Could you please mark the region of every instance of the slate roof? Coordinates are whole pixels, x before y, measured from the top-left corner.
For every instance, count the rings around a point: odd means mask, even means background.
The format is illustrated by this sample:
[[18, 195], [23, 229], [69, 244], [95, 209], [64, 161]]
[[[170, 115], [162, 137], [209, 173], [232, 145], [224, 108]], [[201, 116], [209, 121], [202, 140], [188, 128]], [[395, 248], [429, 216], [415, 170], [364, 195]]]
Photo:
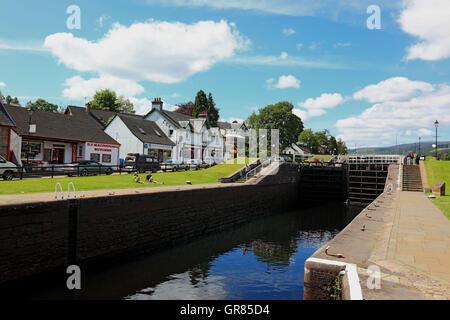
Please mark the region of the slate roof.
[[15, 126], [15, 124], [13, 120], [8, 113], [4, 106], [2, 102], [0, 100], [0, 125], [5, 126], [11, 126], [11, 127]]
[[[34, 111], [31, 118], [31, 123], [36, 125], [36, 132], [31, 135], [32, 137], [49, 138], [58, 140], [79, 141], [87, 141], [116, 144], [120, 144], [105, 133], [101, 124], [94, 120], [92, 116], [85, 112], [76, 112], [76, 114], [63, 114], [44, 111]], [[16, 124], [15, 131], [20, 135], [24, 136], [28, 135], [29, 114], [26, 108], [9, 105], [6, 105], [5, 108]]]
[[196, 119], [195, 117], [171, 111], [163, 110], [162, 112], [168, 117], [175, 122], [178, 123], [181, 121], [188, 121], [192, 119]]
[[170, 140], [159, 127], [154, 121], [147, 120], [142, 117], [132, 115], [118, 114], [117, 116], [121, 119], [131, 132], [140, 140], [144, 143], [159, 144], [164, 145], [175, 146], [175, 143]]

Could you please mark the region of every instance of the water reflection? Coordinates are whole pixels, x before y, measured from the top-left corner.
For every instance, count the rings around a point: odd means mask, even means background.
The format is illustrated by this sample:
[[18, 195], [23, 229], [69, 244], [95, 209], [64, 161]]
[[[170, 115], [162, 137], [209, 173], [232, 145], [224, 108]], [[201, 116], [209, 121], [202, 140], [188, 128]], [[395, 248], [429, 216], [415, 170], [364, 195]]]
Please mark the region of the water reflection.
[[95, 270], [83, 271], [82, 291], [70, 292], [65, 288], [65, 280], [42, 286], [18, 290], [18, 296], [23, 297], [23, 292], [28, 292], [26, 298], [50, 299], [130, 299], [135, 300], [158, 299], [302, 299], [304, 262], [309, 257], [321, 246], [333, 238], [362, 209], [357, 207], [347, 207], [342, 204], [329, 204], [320, 207], [308, 208], [260, 219], [247, 224], [217, 233], [172, 249], [99, 268]]

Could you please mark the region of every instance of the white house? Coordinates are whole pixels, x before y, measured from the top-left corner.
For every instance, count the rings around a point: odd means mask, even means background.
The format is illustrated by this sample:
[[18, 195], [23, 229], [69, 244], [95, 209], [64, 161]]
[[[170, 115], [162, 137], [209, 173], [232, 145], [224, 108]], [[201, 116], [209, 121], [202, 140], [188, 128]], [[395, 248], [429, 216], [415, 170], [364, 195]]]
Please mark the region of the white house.
[[153, 155], [161, 162], [172, 158], [172, 152], [175, 146], [175, 143], [169, 139], [166, 135], [158, 126], [155, 122], [144, 119], [142, 116], [121, 114], [116, 114], [112, 120], [107, 125], [104, 130], [106, 134], [113, 138], [121, 144], [120, 155], [120, 159], [125, 159], [128, 153], [135, 153]]
[[305, 146], [299, 143], [292, 143], [291, 146], [290, 146], [283, 150], [283, 154], [290, 155], [292, 155], [294, 159], [300, 158], [301, 159], [309, 158], [311, 155], [311, 154]]
[[219, 129], [210, 126], [205, 113], [200, 114], [198, 118], [166, 110], [163, 107], [163, 103], [160, 98], [155, 98], [152, 104], [152, 110], [144, 118], [155, 122], [159, 127], [175, 144], [172, 154], [172, 161], [179, 163], [185, 162], [190, 159], [194, 159], [199, 161], [212, 162], [218, 163], [223, 162], [224, 147], [223, 138]]

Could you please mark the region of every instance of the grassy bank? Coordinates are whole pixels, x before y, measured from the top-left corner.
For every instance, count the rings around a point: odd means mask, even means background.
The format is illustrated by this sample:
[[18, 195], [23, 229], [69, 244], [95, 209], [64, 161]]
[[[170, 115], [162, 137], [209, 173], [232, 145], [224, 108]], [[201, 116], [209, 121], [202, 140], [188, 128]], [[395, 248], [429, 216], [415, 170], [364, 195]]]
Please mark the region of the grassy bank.
[[[55, 184], [59, 182], [65, 191], [70, 182], [73, 182], [77, 191], [136, 188], [144, 188], [164, 186], [186, 185], [186, 181], [190, 181], [194, 184], [204, 184], [217, 183], [219, 178], [226, 177], [244, 167], [245, 164], [230, 161], [225, 164], [221, 164], [208, 169], [196, 171], [157, 173], [153, 174], [154, 180], [165, 184], [139, 184], [134, 182], [134, 178], [132, 174], [128, 174], [105, 176], [73, 177], [65, 177], [52, 179], [47, 178], [7, 181], [0, 181], [0, 194], [42, 193], [49, 192], [54, 192]], [[146, 174], [140, 174], [141, 181], [145, 181]]]
[[427, 171], [428, 181], [431, 188], [435, 183], [440, 182], [445, 182], [446, 186], [446, 196], [432, 199], [433, 203], [437, 205], [449, 220], [450, 218], [450, 165], [450, 161], [437, 161], [433, 158], [428, 158], [425, 162], [425, 166]]

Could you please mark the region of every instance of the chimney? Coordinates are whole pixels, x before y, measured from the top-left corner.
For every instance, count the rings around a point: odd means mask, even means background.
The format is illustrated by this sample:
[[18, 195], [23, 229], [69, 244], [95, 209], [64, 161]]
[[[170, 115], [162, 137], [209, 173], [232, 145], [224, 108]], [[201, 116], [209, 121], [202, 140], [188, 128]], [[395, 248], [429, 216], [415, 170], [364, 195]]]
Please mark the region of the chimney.
[[158, 109], [160, 111], [164, 110], [163, 109], [163, 101], [162, 103], [161, 98], [155, 98], [153, 102], [152, 103], [152, 109]]
[[199, 118], [207, 118], [208, 112], [206, 111], [202, 111], [204, 112], [200, 112], [198, 115]]
[[88, 103], [90, 102], [86, 103], [85, 108], [87, 113], [88, 111], [88, 114], [91, 110], [90, 103]]

